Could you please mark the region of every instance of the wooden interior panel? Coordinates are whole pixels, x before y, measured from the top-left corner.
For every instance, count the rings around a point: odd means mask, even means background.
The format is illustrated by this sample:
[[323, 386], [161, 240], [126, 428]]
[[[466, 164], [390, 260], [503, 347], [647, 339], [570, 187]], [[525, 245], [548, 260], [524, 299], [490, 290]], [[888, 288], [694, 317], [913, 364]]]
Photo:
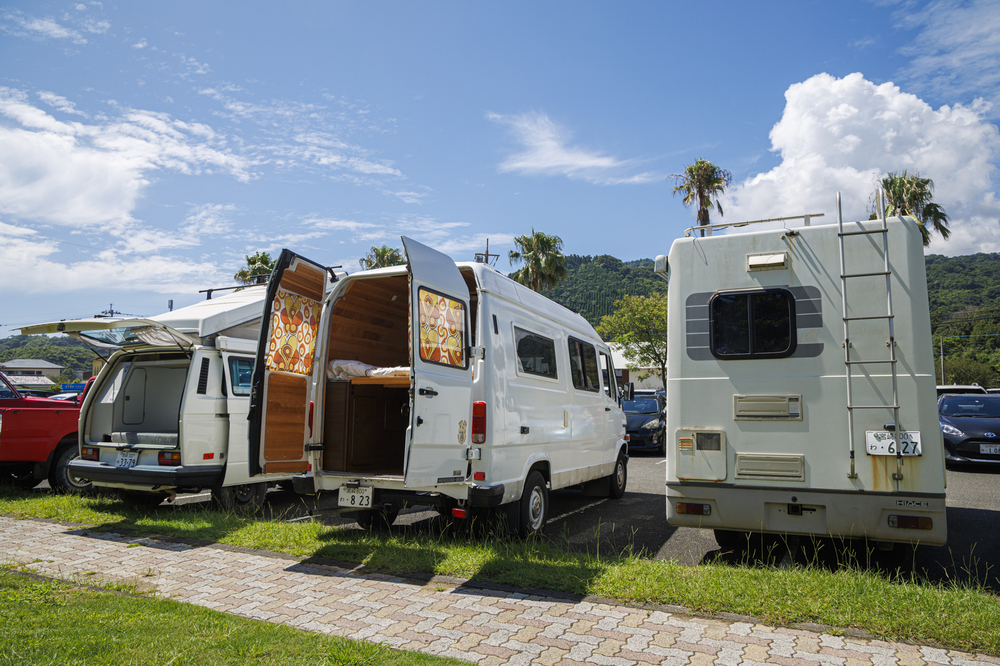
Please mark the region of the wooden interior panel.
[[308, 392], [307, 376], [278, 373], [269, 373], [267, 377], [264, 437], [264, 461], [295, 461], [304, 459], [304, 448]]
[[292, 292], [316, 301], [322, 301], [325, 284], [326, 274], [307, 264], [300, 262], [294, 271], [286, 270], [282, 273], [280, 286]]
[[469, 291], [469, 308], [470, 324], [469, 339], [471, 345], [482, 344], [477, 342], [476, 329], [478, 302], [478, 289], [475, 275], [471, 269], [461, 269], [460, 272], [468, 287]]
[[331, 318], [327, 359], [332, 360], [342, 359], [355, 360], [381, 367], [407, 366], [409, 362], [407, 327], [409, 307], [408, 294], [408, 284], [406, 276], [398, 276], [354, 281], [334, 307]]
[[264, 473], [290, 473], [307, 472], [309, 463], [306, 461], [293, 461], [291, 462], [272, 462], [264, 464]]
[[327, 381], [326, 385], [323, 430], [323, 438], [324, 449], [322, 459], [322, 467], [324, 471], [341, 472], [346, 470], [347, 460], [346, 456], [348, 427], [348, 402], [350, 383], [342, 381]]
[[351, 388], [350, 433], [348, 443], [348, 462], [347, 471], [375, 475], [402, 475], [405, 444], [405, 432], [409, 423], [408, 390], [375, 385], [356, 385]]

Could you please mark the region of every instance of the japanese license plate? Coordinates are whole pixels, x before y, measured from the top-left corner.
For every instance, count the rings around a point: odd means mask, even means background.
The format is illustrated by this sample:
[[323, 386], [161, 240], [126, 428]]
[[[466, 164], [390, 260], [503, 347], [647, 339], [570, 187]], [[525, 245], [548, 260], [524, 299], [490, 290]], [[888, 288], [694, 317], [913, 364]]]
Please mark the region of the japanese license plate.
[[866, 431], [866, 445], [867, 453], [871, 455], [897, 455], [897, 437], [899, 442], [899, 453], [903, 456], [922, 456], [920, 432], [906, 432]]
[[353, 487], [342, 485], [339, 490], [338, 497], [338, 505], [343, 507], [362, 508], [368, 508], [372, 507], [373, 491], [372, 487], [367, 487], [361, 486], [357, 487]]
[[1000, 444], [980, 444], [980, 454], [1000, 454]]
[[139, 454], [138, 452], [129, 452], [121, 451], [117, 453], [115, 468], [130, 469], [136, 466]]

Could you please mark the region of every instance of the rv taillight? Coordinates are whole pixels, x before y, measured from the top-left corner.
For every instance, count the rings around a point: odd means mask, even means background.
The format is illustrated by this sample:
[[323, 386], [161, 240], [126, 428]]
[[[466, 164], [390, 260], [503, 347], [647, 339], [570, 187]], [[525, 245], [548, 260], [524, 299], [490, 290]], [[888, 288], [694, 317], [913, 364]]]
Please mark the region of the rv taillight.
[[933, 526], [932, 518], [923, 516], [888, 515], [888, 525], [893, 528], [931, 530]]
[[458, 507], [452, 509], [452, 513], [453, 517], [461, 519], [465, 519], [467, 516], [467, 510], [463, 508], [456, 508]]
[[313, 432], [314, 402], [310, 400], [309, 406], [308, 419], [309, 431], [309, 435], [311, 439]]
[[83, 447], [81, 451], [81, 459], [85, 460], [98, 461], [99, 459], [99, 449], [95, 447]]
[[474, 480], [477, 481], [484, 481], [486, 480], [486, 476], [485, 472], [475, 472], [474, 475]]
[[179, 466], [181, 463], [181, 457], [179, 452], [165, 452], [161, 451], [158, 455], [158, 464], [164, 466]]
[[486, 402], [473, 402], [472, 417], [472, 430], [471, 441], [475, 444], [484, 444], [486, 437], [486, 422], [487, 418], [486, 413]]
[[676, 507], [677, 513], [681, 514], [696, 515], [711, 515], [711, 505], [702, 503], [691, 503], [677, 502]]

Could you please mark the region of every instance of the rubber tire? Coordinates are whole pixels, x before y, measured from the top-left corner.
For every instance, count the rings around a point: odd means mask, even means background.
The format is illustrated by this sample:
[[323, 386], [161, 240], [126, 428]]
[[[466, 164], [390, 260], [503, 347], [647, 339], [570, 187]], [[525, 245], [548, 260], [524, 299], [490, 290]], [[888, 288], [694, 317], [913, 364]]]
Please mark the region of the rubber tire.
[[51, 489], [73, 494], [88, 494], [93, 492], [94, 488], [89, 480], [80, 479], [71, 474], [69, 468], [69, 463], [80, 456], [76, 446], [69, 446], [57, 452], [50, 473], [49, 480]]
[[628, 476], [627, 467], [627, 458], [625, 454], [620, 452], [616, 460], [614, 471], [608, 478], [609, 486], [608, 497], [612, 499], [619, 499], [623, 497], [626, 489]]
[[714, 529], [714, 536], [721, 550], [736, 553], [740, 553], [747, 549], [750, 543], [751, 534], [747, 532], [735, 530]]
[[533, 470], [527, 476], [519, 505], [520, 509], [519, 533], [523, 538], [540, 534], [547, 520], [549, 508], [549, 502], [548, 491], [544, 477], [537, 470]]
[[127, 490], [121, 489], [117, 491], [118, 498], [125, 503], [139, 509], [153, 509], [157, 507], [166, 499], [167, 495], [163, 493]]
[[0, 470], [0, 483], [8, 484], [17, 489], [24, 490], [30, 490], [37, 486], [42, 480], [34, 478], [33, 465], [28, 465], [19, 471], [17, 467], [8, 467]]
[[267, 490], [267, 483], [252, 483], [230, 486], [221, 486], [213, 488], [211, 492], [213, 499], [221, 509], [244, 515], [251, 515], [256, 513], [264, 506]]
[[373, 509], [356, 512], [355, 518], [360, 527], [366, 530], [389, 531], [397, 517], [400, 509], [394, 505], [390, 505], [379, 509]]

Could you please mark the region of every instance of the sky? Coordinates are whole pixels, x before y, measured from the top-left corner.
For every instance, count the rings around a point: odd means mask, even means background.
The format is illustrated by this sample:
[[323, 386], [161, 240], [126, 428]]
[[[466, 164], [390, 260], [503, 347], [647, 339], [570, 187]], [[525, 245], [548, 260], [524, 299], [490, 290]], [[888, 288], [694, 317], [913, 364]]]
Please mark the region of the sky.
[[838, 190], [847, 220], [867, 218], [875, 179], [886, 172], [907, 170], [931, 178], [954, 231], [946, 242], [936, 235], [927, 252], [954, 255], [1000, 251], [997, 166], [1000, 159], [1000, 0], [727, 2], [641, 2], [210, 2], [128, 3], [35, 1], [0, 4], [0, 338], [16, 333], [17, 326], [114, 311], [147, 317], [203, 299], [198, 290], [229, 285], [248, 254], [285, 249], [352, 273], [374, 244], [400, 248], [403, 234], [465, 261], [488, 247], [505, 273], [513, 237], [536, 230], [561, 237], [565, 254], [610, 255], [626, 260], [655, 257], [694, 224], [696, 212], [673, 194], [672, 176], [702, 157], [732, 172], [733, 183], [721, 201], [725, 222], [822, 213], [833, 223]]

